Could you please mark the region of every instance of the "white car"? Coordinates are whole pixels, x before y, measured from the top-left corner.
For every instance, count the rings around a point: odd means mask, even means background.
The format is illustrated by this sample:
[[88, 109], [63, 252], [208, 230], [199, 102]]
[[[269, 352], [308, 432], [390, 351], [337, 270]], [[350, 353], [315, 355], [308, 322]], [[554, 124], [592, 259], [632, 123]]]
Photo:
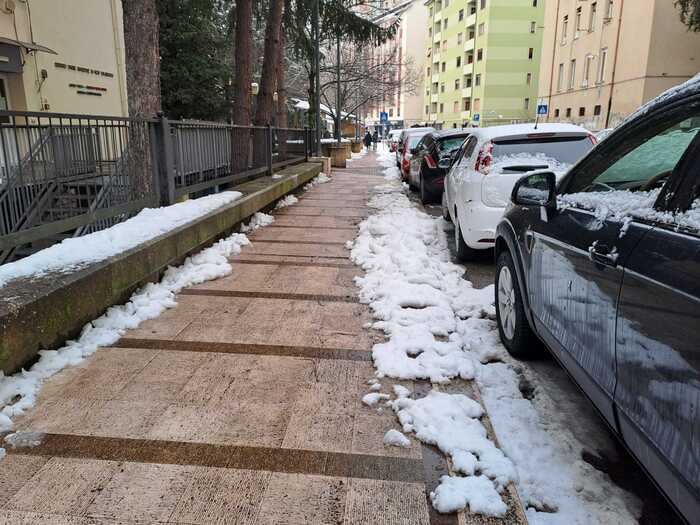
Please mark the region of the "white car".
[[539, 124], [536, 129], [533, 123], [470, 129], [471, 136], [462, 146], [454, 158], [449, 172], [445, 180], [445, 190], [443, 194], [443, 216], [454, 223], [458, 260], [468, 260], [474, 258], [479, 251], [494, 247], [496, 228], [509, 202], [513, 186], [523, 176], [531, 171], [542, 170], [553, 171], [559, 178], [597, 143], [595, 136], [583, 128], [570, 124]]

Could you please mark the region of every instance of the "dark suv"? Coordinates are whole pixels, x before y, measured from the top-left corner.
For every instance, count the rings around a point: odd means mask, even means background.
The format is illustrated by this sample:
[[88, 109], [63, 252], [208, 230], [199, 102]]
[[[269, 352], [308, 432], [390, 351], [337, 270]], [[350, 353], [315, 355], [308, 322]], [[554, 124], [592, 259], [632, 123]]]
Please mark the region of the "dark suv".
[[594, 404], [598, 411], [687, 521], [700, 524], [700, 133], [700, 79], [668, 92], [624, 123], [580, 161], [556, 184], [554, 174], [545, 171], [527, 175], [516, 183], [511, 196], [512, 204], [497, 229], [496, 303], [499, 332], [504, 345], [514, 356], [525, 356], [538, 348], [536, 338], [542, 340]]

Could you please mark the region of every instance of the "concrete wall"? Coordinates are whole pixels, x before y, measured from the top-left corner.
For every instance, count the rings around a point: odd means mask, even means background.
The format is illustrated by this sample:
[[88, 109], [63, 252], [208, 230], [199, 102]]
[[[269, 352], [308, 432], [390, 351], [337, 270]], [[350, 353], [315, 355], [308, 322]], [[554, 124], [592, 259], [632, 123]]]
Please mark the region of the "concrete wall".
[[[30, 4], [17, 1], [14, 13], [0, 12], [0, 36], [26, 42], [35, 42], [56, 51], [58, 55], [41, 52], [23, 53], [24, 63], [23, 74], [7, 73], [3, 75], [9, 85], [10, 109], [126, 116], [127, 112], [124, 61], [124, 50], [121, 0], [32, 0]], [[46, 70], [47, 78], [41, 81], [41, 70]]]

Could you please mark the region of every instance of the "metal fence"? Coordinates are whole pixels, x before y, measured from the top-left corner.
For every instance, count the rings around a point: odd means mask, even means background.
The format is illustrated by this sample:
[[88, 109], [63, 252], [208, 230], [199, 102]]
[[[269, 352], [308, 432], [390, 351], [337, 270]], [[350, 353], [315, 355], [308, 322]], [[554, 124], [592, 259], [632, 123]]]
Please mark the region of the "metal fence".
[[270, 174], [284, 166], [309, 159], [311, 134], [310, 130], [264, 127], [244, 127], [206, 122], [172, 121], [162, 117], [150, 119], [1, 111], [0, 116], [0, 264], [16, 259], [69, 237], [78, 237], [113, 225], [134, 215], [145, 207], [171, 204], [188, 196], [195, 197], [223, 190], [244, 180]]

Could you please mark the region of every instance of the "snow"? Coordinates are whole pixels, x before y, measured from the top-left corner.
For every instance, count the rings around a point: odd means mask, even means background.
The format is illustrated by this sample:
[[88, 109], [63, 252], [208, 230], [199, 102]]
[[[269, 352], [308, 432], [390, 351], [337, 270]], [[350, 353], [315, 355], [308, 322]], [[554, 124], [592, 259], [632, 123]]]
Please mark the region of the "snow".
[[[410, 391], [401, 385], [393, 385], [394, 398], [388, 403], [397, 415], [404, 434], [413, 433], [420, 441], [437, 446], [450, 460], [452, 474], [443, 477], [431, 497], [432, 504], [440, 513], [465, 509], [490, 516], [503, 516], [507, 509], [501, 495], [506, 485], [513, 481], [525, 505], [530, 525], [636, 523], [641, 510], [641, 502], [615, 485], [608, 477], [581, 460], [582, 445], [565, 425], [551, 423], [557, 415], [557, 404], [546, 401], [543, 393], [531, 400], [525, 399], [518, 388], [519, 378], [499, 340], [493, 305], [493, 286], [478, 291], [463, 277], [464, 268], [451, 262], [442, 219], [428, 215], [410, 203], [400, 182], [391, 175], [396, 161], [384, 146], [379, 151], [379, 161], [385, 168], [389, 180], [377, 188], [369, 204], [377, 211], [362, 223], [351, 251], [351, 259], [365, 270], [365, 276], [356, 278], [362, 302], [368, 304], [374, 317], [372, 328], [384, 331], [388, 339], [372, 347], [377, 378], [429, 379], [434, 387], [426, 397], [413, 399]], [[492, 441], [482, 421], [486, 408], [466, 395], [438, 391], [439, 386], [456, 378], [476, 381], [501, 447]], [[379, 403], [373, 392], [362, 399]]]
[[41, 276], [51, 272], [71, 272], [93, 263], [105, 260], [142, 244], [231, 203], [243, 195], [238, 192], [223, 192], [160, 208], [146, 208], [135, 216], [110, 228], [77, 238], [70, 238], [18, 261], [0, 266], [0, 288], [13, 279]]
[[294, 204], [298, 202], [298, 198], [295, 196], [290, 194], [279, 200], [275, 206], [275, 209], [280, 209]]
[[591, 135], [585, 128], [573, 124], [565, 123], [539, 123], [536, 130], [533, 122], [528, 124], [512, 124], [495, 126], [491, 126], [480, 128], [469, 128], [470, 132], [481, 140], [491, 140], [504, 137], [517, 136], [540, 133], [577, 134], [586, 135]]
[[[234, 271], [227, 258], [240, 253], [242, 246], [250, 244], [246, 235], [237, 233], [186, 259], [181, 266], [168, 268], [160, 282], [148, 284], [134, 293], [126, 304], [113, 306], [102, 316], [85, 325], [79, 337], [57, 350], [41, 350], [39, 361], [29, 369], [7, 377], [0, 370], [0, 422], [0, 433], [11, 430], [13, 426], [12, 419], [23, 414], [35, 404], [36, 398], [43, 382], [67, 366], [77, 365], [100, 348], [115, 344], [127, 330], [136, 328], [144, 321], [156, 318], [168, 309], [174, 308], [177, 304], [175, 296], [184, 288], [229, 275]], [[271, 223], [271, 216], [257, 213], [245, 230], [250, 231]], [[0, 458], [4, 456], [5, 450], [0, 448]]]
[[390, 429], [392, 430], [387, 431], [383, 439], [383, 443], [388, 446], [395, 446], [405, 448], [410, 448], [411, 444], [410, 439], [403, 434], [399, 431], [395, 429]]
[[313, 179], [303, 187], [303, 191], [307, 191], [319, 184], [328, 183], [331, 179], [331, 177], [323, 173], [321, 173]]
[[524, 176], [536, 171], [543, 170], [552, 171], [559, 180], [570, 169], [571, 165], [559, 162], [557, 159], [550, 157], [542, 153], [517, 153], [519, 154], [506, 155], [495, 157], [492, 165], [490, 166], [489, 173], [502, 173], [505, 168], [512, 166], [546, 166], [546, 168], [533, 169], [528, 172], [523, 172], [519, 175]]
[[239, 230], [243, 233], [247, 233], [255, 230], [261, 227], [268, 226], [274, 222], [274, 216], [260, 212], [256, 212], [251, 218], [250, 222], [247, 224], [242, 224]]
[[387, 394], [373, 392], [363, 396], [362, 401], [365, 405], [372, 407], [376, 406], [380, 401], [385, 400], [389, 400], [390, 396]]

